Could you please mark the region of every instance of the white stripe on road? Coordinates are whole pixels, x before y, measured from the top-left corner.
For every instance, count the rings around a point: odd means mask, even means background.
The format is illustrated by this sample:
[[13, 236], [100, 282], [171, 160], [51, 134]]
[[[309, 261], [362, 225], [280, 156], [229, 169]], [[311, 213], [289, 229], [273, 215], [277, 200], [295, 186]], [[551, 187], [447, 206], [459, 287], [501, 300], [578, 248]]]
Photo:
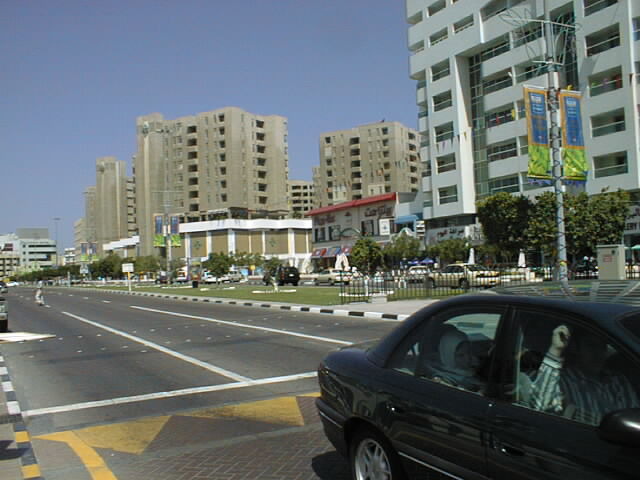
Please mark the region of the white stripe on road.
[[65, 412], [108, 406], [113, 406], [130, 403], [168, 398], [189, 395], [214, 392], [256, 386], [286, 382], [315, 377], [318, 374], [314, 371], [305, 373], [276, 377], [230, 383], [231, 384], [202, 386], [182, 389], [171, 391], [146, 394], [89, 402], [79, 403], [67, 405], [34, 409], [22, 412], [24, 417], [32, 417], [42, 415]]
[[67, 312], [62, 312], [63, 314], [93, 326], [99, 328], [103, 329], [111, 333], [118, 335], [156, 350], [215, 373], [241, 382], [246, 381], [251, 381], [251, 379], [227, 370], [199, 360], [193, 357], [188, 356], [133, 335], [127, 333]]
[[222, 320], [212, 318], [180, 313], [178, 312], [167, 311], [137, 306], [131, 306], [131, 308], [146, 311], [165, 314], [169, 315], [206, 321], [234, 327], [237, 328], [244, 328], [285, 335], [325, 342], [343, 345], [351, 345], [354, 343], [336, 339], [299, 333], [290, 331], [257, 326]]

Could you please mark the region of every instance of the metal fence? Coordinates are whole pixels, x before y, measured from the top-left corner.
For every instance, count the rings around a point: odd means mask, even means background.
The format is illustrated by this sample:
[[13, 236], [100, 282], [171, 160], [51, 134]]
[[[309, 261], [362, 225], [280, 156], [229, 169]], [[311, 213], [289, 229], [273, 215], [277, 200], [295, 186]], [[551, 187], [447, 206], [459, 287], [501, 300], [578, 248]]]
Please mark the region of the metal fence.
[[[498, 286], [520, 285], [545, 282], [556, 280], [555, 272], [552, 266], [533, 268], [491, 268], [498, 275], [494, 277], [473, 277], [462, 275], [456, 276], [455, 280], [443, 281], [442, 277], [438, 277], [438, 272], [432, 272], [421, 274], [410, 274], [405, 270], [381, 272], [369, 277], [360, 275], [352, 277], [349, 283], [340, 284], [340, 298], [342, 304], [358, 302], [388, 301], [417, 298], [442, 298]], [[577, 270], [569, 271], [569, 281], [598, 280], [598, 270]], [[640, 279], [640, 265], [629, 265], [626, 269], [626, 276], [627, 280]]]
[[[372, 276], [354, 275], [349, 282], [340, 285], [340, 298], [342, 304], [357, 302], [373, 302], [377, 300], [396, 300], [418, 298], [438, 298], [485, 289], [495, 286], [508, 284], [513, 285], [545, 281], [548, 273], [541, 271], [537, 272], [529, 269], [504, 269], [491, 276], [461, 275], [446, 277], [435, 272], [419, 274], [411, 274], [406, 271], [398, 271], [380, 272]], [[550, 270], [548, 281], [554, 276]]]

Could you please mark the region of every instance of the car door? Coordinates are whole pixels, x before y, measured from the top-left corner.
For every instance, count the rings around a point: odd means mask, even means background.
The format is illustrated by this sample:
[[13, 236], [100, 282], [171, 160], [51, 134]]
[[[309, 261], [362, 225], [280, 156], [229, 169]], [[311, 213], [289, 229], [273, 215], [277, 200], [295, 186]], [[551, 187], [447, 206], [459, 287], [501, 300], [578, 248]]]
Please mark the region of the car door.
[[[562, 325], [566, 326], [574, 340], [580, 335], [598, 337], [605, 343], [607, 360], [603, 361], [606, 383], [627, 381], [625, 398], [614, 409], [638, 407], [639, 368], [610, 337], [592, 327], [582, 319], [560, 313], [521, 307], [516, 309], [510, 325], [508, 339], [511, 362], [505, 362], [501, 374], [503, 387], [500, 399], [489, 409], [490, 434], [488, 454], [489, 473], [495, 480], [566, 480], [625, 479], [638, 478], [640, 470], [640, 448], [615, 445], [600, 438], [597, 424], [601, 415], [580, 413], [585, 409], [575, 406], [569, 395], [562, 394], [549, 397], [550, 404], [546, 409], [536, 400], [541, 393], [536, 389], [545, 379], [541, 372], [543, 362], [559, 357], [547, 357], [555, 330]], [[571, 366], [567, 352], [567, 358], [562, 357], [562, 368], [566, 373]], [[577, 393], [584, 395], [587, 390], [581, 387]], [[572, 378], [568, 375], [564, 378], [568, 386]], [[573, 347], [569, 338], [567, 350]], [[580, 387], [576, 380], [575, 388]]]
[[[459, 307], [431, 318], [425, 318], [421, 326], [404, 339], [390, 358], [383, 382], [386, 388], [378, 393], [378, 406], [389, 437], [411, 472], [421, 467], [443, 472], [463, 478], [487, 479], [485, 452], [486, 417], [491, 400], [486, 393], [486, 384], [494, 339], [505, 310], [502, 306], [471, 305], [463, 308]], [[463, 386], [459, 383], [453, 384], [436, 375], [434, 368], [439, 364], [440, 346], [446, 332], [461, 331], [467, 338], [478, 360], [473, 368], [478, 377], [480, 388], [476, 388], [475, 377], [472, 385]]]

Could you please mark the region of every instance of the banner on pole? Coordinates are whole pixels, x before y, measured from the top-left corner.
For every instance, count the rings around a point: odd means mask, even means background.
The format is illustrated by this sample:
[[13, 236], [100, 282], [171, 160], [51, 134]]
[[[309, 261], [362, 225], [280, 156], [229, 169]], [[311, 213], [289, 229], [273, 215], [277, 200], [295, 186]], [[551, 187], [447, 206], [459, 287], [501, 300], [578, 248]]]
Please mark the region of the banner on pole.
[[153, 247], [161, 247], [165, 246], [164, 232], [163, 231], [164, 227], [163, 222], [163, 215], [154, 215], [154, 236]]
[[171, 247], [181, 247], [181, 238], [179, 232], [179, 216], [171, 216], [170, 221]]
[[547, 113], [547, 94], [546, 90], [540, 88], [524, 86], [524, 99], [527, 124], [529, 161], [528, 164], [528, 177], [548, 180], [552, 178], [552, 168], [550, 156]]
[[563, 177], [568, 180], [577, 181], [586, 181], [588, 170], [584, 144], [582, 123], [581, 118], [581, 93], [572, 91], [561, 91], [559, 96], [560, 100], [560, 108], [563, 148], [562, 152], [563, 164]]

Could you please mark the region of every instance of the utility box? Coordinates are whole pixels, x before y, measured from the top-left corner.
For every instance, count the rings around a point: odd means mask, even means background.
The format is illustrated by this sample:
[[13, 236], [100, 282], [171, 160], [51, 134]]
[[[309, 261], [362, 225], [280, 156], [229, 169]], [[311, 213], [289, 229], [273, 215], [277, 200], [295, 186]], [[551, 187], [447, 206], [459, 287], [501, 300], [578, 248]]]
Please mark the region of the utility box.
[[625, 245], [597, 245], [598, 277], [601, 280], [626, 280], [625, 259]]

